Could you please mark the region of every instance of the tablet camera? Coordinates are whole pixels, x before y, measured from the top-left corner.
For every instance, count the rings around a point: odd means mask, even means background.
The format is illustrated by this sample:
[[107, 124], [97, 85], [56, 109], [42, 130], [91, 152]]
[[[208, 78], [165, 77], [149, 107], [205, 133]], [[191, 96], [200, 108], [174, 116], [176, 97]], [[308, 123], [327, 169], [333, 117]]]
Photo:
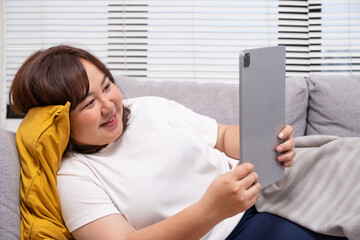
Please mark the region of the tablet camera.
[[250, 65], [250, 53], [245, 53], [243, 57], [244, 58], [243, 61], [244, 59], [243, 63], [244, 68], [245, 67], [249, 67]]

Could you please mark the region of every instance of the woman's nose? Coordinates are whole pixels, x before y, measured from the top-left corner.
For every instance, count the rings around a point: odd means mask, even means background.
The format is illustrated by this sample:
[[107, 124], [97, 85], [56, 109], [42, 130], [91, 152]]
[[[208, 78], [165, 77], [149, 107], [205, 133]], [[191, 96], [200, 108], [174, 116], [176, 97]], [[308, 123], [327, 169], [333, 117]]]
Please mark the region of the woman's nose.
[[102, 102], [102, 107], [101, 112], [102, 110], [102, 115], [105, 115], [109, 113], [109, 112], [113, 112], [114, 108], [114, 106], [113, 102], [109, 99], [104, 98], [103, 100], [102, 98], [101, 104]]

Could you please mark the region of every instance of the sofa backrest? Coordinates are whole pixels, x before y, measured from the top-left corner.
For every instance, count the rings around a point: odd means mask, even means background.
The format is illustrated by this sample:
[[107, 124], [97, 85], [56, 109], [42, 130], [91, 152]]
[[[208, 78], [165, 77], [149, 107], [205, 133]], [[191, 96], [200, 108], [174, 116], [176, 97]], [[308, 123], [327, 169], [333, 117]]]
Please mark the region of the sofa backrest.
[[[360, 75], [312, 75], [309, 77], [290, 77], [286, 79], [286, 124], [291, 124], [294, 128], [294, 137], [308, 135], [333, 135], [343, 137], [360, 136], [360, 124], [358, 124], [360, 116]], [[219, 122], [227, 124], [238, 124], [239, 114], [239, 83], [203, 83], [171, 81], [143, 81], [131, 78], [120, 76], [115, 76], [117, 83], [126, 98], [130, 98], [150, 95], [163, 97], [174, 100], [201, 114], [209, 116], [215, 119]]]
[[224, 124], [238, 124], [239, 108], [239, 85], [234, 83], [205, 83], [191, 82], [169, 81], [143, 81], [131, 78], [120, 76], [115, 76], [116, 82], [123, 94], [125, 98], [131, 98], [143, 96], [157, 96], [162, 97], [176, 101], [198, 113], [211, 117]]
[[[228, 124], [239, 124], [239, 83], [214, 83], [208, 82], [204, 83], [171, 81], [143, 81], [119, 75], [115, 77], [117, 85], [121, 90], [125, 98], [130, 98], [144, 96], [158, 96], [174, 100], [182, 104], [198, 113], [209, 116], [221, 123]], [[308, 102], [308, 87], [305, 77], [295, 77], [286, 79], [286, 123], [294, 126], [294, 136], [301, 136], [305, 134]]]

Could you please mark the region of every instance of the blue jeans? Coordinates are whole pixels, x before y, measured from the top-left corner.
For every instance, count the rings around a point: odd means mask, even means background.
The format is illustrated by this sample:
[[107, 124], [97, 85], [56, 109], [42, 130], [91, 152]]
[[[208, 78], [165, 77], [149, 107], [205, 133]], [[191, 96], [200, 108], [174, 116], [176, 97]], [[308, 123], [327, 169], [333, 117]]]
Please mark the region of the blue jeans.
[[268, 213], [260, 213], [256, 210], [255, 205], [245, 212], [242, 218], [239, 223], [231, 233], [225, 240], [346, 240], [347, 238], [342, 237], [338, 237], [326, 235], [314, 232], [288, 220], [284, 218]]

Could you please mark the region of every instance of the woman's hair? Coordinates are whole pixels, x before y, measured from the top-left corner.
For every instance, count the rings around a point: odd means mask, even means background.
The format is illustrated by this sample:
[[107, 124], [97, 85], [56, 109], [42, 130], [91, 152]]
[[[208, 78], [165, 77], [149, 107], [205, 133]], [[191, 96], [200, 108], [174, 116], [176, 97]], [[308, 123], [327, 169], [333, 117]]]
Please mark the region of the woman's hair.
[[[9, 101], [11, 110], [20, 115], [25, 115], [29, 109], [36, 107], [52, 105], [65, 105], [68, 100], [71, 104], [70, 111], [74, 110], [78, 104], [82, 102], [87, 97], [89, 90], [89, 82], [86, 71], [80, 59], [84, 59], [93, 64], [114, 84], [114, 79], [108, 68], [100, 60], [90, 53], [82, 49], [64, 45], [60, 45], [36, 52], [27, 59], [19, 69], [14, 78], [9, 94]], [[83, 153], [92, 153], [97, 151], [106, 146], [83, 146], [77, 145], [70, 137], [67, 150]], [[128, 108], [124, 107], [123, 121], [124, 131], [127, 125], [130, 112]]]

